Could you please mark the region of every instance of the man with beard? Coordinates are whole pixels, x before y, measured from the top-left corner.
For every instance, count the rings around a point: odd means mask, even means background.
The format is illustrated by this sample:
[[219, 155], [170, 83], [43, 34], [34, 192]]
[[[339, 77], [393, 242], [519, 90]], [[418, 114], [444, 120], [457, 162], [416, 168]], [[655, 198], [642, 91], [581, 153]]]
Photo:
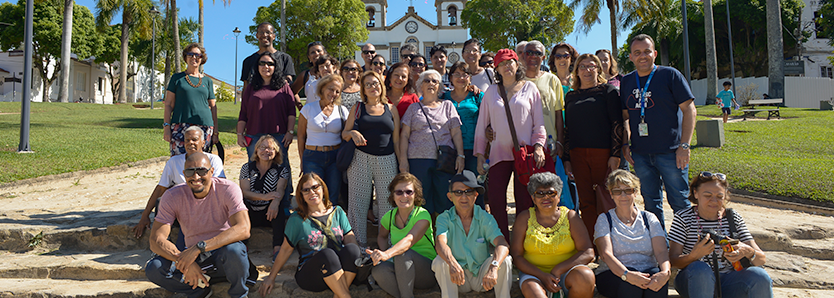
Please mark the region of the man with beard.
[[[231, 283], [228, 293], [231, 297], [246, 297], [248, 293], [247, 280], [250, 276], [248, 255], [246, 247], [241, 241], [250, 238], [250, 224], [247, 210], [243, 202], [242, 192], [236, 183], [225, 179], [212, 177], [214, 170], [207, 155], [200, 151], [187, 157], [183, 172], [187, 183], [178, 185], [170, 189], [162, 196], [156, 221], [161, 224], [154, 224], [150, 236], [150, 248], [158, 256], [148, 261], [145, 271], [149, 280], [169, 291], [185, 294], [189, 297], [206, 297], [212, 294], [208, 279], [227, 280]], [[180, 251], [168, 238], [174, 220], [178, 220], [186, 237], [185, 242], [188, 248]]]
[[244, 91], [251, 81], [252, 76], [259, 75], [257, 65], [261, 54], [267, 52], [272, 53], [273, 60], [275, 61], [275, 72], [283, 75], [288, 83], [292, 84], [293, 78], [296, 74], [291, 56], [274, 48], [275, 30], [274, 26], [267, 21], [258, 25], [257, 30], [256, 37], [258, 41], [259, 50], [251, 55], [244, 59], [242, 69], [240, 80], [244, 82], [243, 89]]

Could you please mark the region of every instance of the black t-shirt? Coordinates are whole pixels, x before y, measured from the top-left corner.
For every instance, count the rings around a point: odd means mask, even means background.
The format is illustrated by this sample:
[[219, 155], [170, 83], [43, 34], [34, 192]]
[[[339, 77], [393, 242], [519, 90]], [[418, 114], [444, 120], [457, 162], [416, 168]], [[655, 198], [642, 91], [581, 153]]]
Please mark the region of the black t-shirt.
[[588, 148], [611, 149], [611, 156], [619, 156], [619, 150], [622, 144], [622, 113], [618, 90], [615, 86], [606, 83], [592, 88], [570, 91], [565, 98], [565, 112], [566, 140], [570, 149], [577, 148]]
[[[275, 70], [276, 73], [280, 72], [284, 76], [290, 76], [295, 77], [296, 75], [292, 58], [287, 54], [281, 51], [277, 51], [271, 54], [276, 63]], [[259, 61], [261, 54], [256, 52], [244, 59], [242, 69], [240, 80], [250, 82], [252, 77], [257, 74], [258, 61]]]

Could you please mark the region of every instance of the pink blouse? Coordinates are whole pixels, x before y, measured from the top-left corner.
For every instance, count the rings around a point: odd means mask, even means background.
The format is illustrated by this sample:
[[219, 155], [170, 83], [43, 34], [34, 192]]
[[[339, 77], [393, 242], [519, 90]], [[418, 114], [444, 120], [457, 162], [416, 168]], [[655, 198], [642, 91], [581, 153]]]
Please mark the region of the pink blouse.
[[[485, 154], [487, 143], [485, 132], [486, 127], [491, 124], [495, 137], [491, 144], [491, 149], [489, 153], [490, 167], [502, 161], [514, 161], [512, 152], [513, 142], [508, 123], [503, 99], [499, 96], [499, 88], [494, 83], [485, 91], [479, 112], [478, 122], [475, 131], [475, 139], [474, 154]], [[510, 100], [510, 107], [520, 146], [539, 144], [545, 145], [546, 137], [542, 109], [541, 96], [536, 85], [529, 81], [525, 81], [522, 87]]]

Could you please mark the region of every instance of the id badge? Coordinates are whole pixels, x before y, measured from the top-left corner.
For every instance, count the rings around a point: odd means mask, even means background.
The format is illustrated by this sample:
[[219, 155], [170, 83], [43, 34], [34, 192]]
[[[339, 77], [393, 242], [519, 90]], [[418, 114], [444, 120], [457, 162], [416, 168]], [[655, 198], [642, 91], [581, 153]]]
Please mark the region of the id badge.
[[639, 123], [638, 126], [639, 136], [643, 137], [647, 137], [649, 135], [648, 128], [648, 124], [646, 123]]

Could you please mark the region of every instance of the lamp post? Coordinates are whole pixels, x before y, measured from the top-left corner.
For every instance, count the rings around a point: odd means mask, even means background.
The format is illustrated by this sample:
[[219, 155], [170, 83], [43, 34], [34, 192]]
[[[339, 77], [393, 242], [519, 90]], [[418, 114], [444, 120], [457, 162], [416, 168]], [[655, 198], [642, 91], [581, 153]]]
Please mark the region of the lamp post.
[[151, 109], [155, 109], [154, 108], [155, 97], [154, 99], [155, 92], [155, 74], [156, 76], [155, 69], [155, 25], [156, 17], [161, 13], [156, 9], [154, 5], [149, 11], [152, 16], [152, 37], [151, 60], [151, 69], [150, 67], [151, 74], [150, 89], [150, 93]]
[[736, 93], [735, 72], [734, 67], [733, 46], [733, 42], [731, 24], [729, 4], [729, 0], [725, 2], [726, 4], [727, 24], [728, 28], [729, 48], [730, 61], [733, 95], [738, 94]]
[[23, 91], [21, 103], [21, 115], [20, 138], [18, 153], [29, 153], [33, 152], [30, 147], [29, 139], [30, 131], [30, 108], [32, 80], [33, 54], [33, 8], [34, 0], [26, 0], [24, 40], [24, 74], [22, 82], [23, 84]]
[[237, 86], [238, 82], [237, 70], [238, 64], [238, 37], [241, 32], [237, 27], [234, 28], [233, 32], [235, 36], [236, 43], [235, 48], [235, 73], [234, 80], [235, 84], [234, 93], [234, 102], [235, 106], [237, 104], [238, 88]]

